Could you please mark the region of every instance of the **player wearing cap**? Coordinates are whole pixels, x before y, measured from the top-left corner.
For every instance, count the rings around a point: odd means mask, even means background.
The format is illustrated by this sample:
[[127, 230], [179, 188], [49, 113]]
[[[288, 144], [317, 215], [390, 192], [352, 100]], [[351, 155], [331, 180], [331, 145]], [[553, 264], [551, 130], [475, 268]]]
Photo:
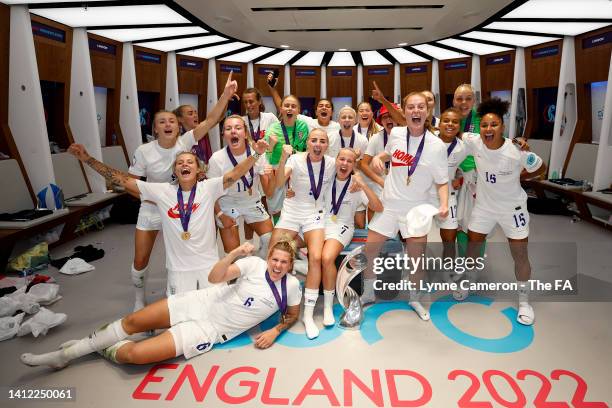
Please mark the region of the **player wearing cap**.
[[[295, 249], [292, 242], [281, 240], [269, 251], [267, 262], [259, 258], [247, 256], [255, 249], [250, 243], [246, 243], [232, 251], [214, 265], [209, 276], [210, 283], [225, 283], [236, 279], [234, 284], [217, 285], [201, 290], [195, 290], [158, 301], [140, 310], [95, 330], [90, 336], [62, 344], [59, 350], [39, 355], [26, 353], [21, 356], [22, 363], [32, 366], [46, 365], [56, 369], [63, 368], [75, 359], [97, 351], [104, 357], [118, 364], [149, 364], [184, 355], [187, 359], [210, 351], [215, 343], [223, 343], [259, 324], [277, 311], [281, 313], [280, 323], [255, 337], [255, 346], [262, 349], [270, 347], [281, 332], [289, 328], [298, 319], [301, 296], [300, 284], [296, 278], [286, 274], [291, 270], [295, 254]], [[125, 340], [130, 335], [155, 329], [168, 329], [159, 335], [139, 342]], [[241, 256], [248, 257], [237, 260]]]
[[[508, 240], [515, 267], [515, 274], [519, 289], [517, 322], [526, 325], [532, 325], [535, 319], [534, 311], [528, 301], [529, 286], [528, 281], [531, 276], [531, 268], [528, 257], [527, 246], [529, 231], [529, 214], [527, 210], [527, 195], [520, 185], [520, 178], [523, 173], [531, 177], [544, 173], [547, 169], [541, 158], [532, 152], [522, 150], [511, 140], [503, 137], [504, 127], [503, 117], [508, 111], [509, 103], [495, 97], [480, 104], [478, 108], [478, 114], [481, 118], [480, 124], [481, 134], [464, 133], [463, 138], [468, 152], [474, 155], [479, 181], [477, 185], [476, 202], [470, 218], [468, 230], [468, 256], [474, 257], [479, 253], [481, 244], [496, 225], [500, 225]], [[462, 299], [468, 295], [466, 291], [455, 292], [455, 298]]]
[[[269, 216], [262, 202], [261, 187], [266, 195], [272, 196], [274, 189], [274, 181], [271, 168], [268, 164], [264, 154], [247, 173], [230, 188], [227, 194], [219, 198], [215, 204], [215, 211], [217, 223], [226, 253], [239, 246], [240, 242], [237, 220], [242, 217], [245, 224], [253, 228], [260, 238], [260, 246], [258, 255], [265, 258], [273, 227]], [[247, 135], [247, 125], [240, 116], [233, 115], [225, 119], [223, 130], [223, 136], [226, 143], [226, 147], [214, 153], [210, 160], [208, 174], [209, 178], [220, 177], [253, 153]]]
[[[427, 108], [425, 95], [418, 93], [411, 93], [404, 98], [404, 112], [408, 127], [394, 127], [384, 151], [375, 156], [372, 161], [372, 167], [379, 172], [384, 172], [386, 161], [391, 161], [390, 172], [384, 183], [382, 202], [386, 211], [377, 213], [369, 224], [368, 239], [369, 254], [368, 259], [370, 266], [380, 247], [386, 239], [395, 237], [399, 230], [406, 241], [409, 256], [415, 258], [421, 255], [427, 240], [427, 235], [415, 237], [409, 236], [406, 226], [400, 222], [411, 208], [430, 202], [429, 192], [435, 183], [440, 201], [439, 213], [444, 218], [448, 213], [448, 177], [446, 147], [442, 141], [426, 129]], [[365, 304], [374, 301], [373, 277], [366, 272], [362, 299]], [[423, 320], [429, 320], [429, 315], [420, 303], [416, 291], [411, 291], [410, 305]], [[422, 271], [416, 271], [411, 277], [419, 279]]]

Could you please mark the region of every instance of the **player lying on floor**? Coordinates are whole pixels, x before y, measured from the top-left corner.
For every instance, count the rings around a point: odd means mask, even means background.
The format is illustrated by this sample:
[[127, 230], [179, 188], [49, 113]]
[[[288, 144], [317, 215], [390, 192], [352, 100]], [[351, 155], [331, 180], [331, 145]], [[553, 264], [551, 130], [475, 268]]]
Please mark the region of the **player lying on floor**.
[[[262, 322], [280, 309], [281, 317], [279, 324], [255, 337], [255, 347], [263, 349], [270, 347], [281, 332], [292, 326], [298, 318], [301, 298], [301, 290], [297, 278], [286, 274], [292, 270], [295, 253], [295, 243], [287, 239], [281, 239], [269, 250], [267, 261], [250, 255], [254, 250], [253, 244], [246, 243], [233, 250], [214, 266], [209, 275], [210, 283], [223, 283], [237, 279], [235, 283], [211, 286], [205, 289], [192, 291], [160, 300], [120, 319], [103, 326], [81, 340], [72, 340], [61, 345], [59, 350], [39, 355], [26, 353], [21, 356], [22, 363], [32, 366], [46, 365], [56, 369], [61, 369], [77, 358], [96, 352], [115, 363], [146, 364], [162, 361], [182, 355], [188, 358], [207, 352], [217, 343], [226, 342]], [[127, 340], [127, 336], [155, 329], [168, 329], [159, 335], [137, 342]]]

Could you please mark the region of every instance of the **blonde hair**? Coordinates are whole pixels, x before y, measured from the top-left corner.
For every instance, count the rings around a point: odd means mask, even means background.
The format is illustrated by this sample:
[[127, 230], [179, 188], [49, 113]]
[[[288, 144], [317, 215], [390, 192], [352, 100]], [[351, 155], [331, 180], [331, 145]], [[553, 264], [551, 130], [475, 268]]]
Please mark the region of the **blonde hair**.
[[338, 117], [340, 117], [343, 111], [348, 110], [352, 112], [356, 119], [357, 115], [357, 112], [351, 106], [345, 105], [340, 109], [338, 113]]
[[355, 157], [355, 161], [356, 160], [360, 157], [357, 154], [357, 153], [354, 148], [348, 147], [343, 147], [338, 151], [338, 155], [335, 157], [338, 157], [342, 151], [348, 151], [352, 153]]
[[455, 90], [454, 95], [456, 95], [459, 91], [462, 88], [466, 88], [474, 95], [475, 95], [475, 91], [471, 84], [465, 83], [458, 85], [457, 88]]
[[297, 249], [297, 245], [294, 240], [287, 234], [283, 234], [279, 240], [272, 246], [268, 250], [267, 258], [271, 258], [270, 257], [274, 250], [278, 250], [283, 251], [289, 253], [291, 260], [292, 265], [296, 257]]
[[[178, 122], [179, 117], [176, 112], [177, 111], [171, 111], [163, 109], [156, 111], [153, 116], [153, 120], [151, 124], [152, 127], [151, 132], [152, 130], [152, 135], [157, 139], [159, 135], [155, 132], [155, 123], [158, 116], [159, 115], [165, 113], [171, 114], [175, 116]], [[177, 139], [180, 134], [180, 122], [179, 124], [179, 132], [177, 135]]]
[[[224, 119], [224, 122], [230, 119], [235, 119], [240, 120], [245, 130], [245, 134], [247, 135], [247, 141], [250, 145], [254, 142], [251, 135], [250, 131], [247, 131], [248, 127], [243, 117], [239, 115], [235, 114], [232, 114]], [[224, 134], [225, 130], [223, 127], [223, 132]]]

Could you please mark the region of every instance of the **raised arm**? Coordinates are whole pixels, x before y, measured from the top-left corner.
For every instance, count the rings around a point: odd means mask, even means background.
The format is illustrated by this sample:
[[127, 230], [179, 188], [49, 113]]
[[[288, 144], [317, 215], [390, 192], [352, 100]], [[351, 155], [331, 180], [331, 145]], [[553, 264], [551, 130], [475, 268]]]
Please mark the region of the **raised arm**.
[[79, 144], [73, 144], [69, 147], [68, 152], [77, 158], [77, 159], [86, 164], [113, 184], [125, 188], [126, 191], [135, 197], [140, 198], [140, 192], [137, 185], [137, 179], [133, 178], [127, 173], [113, 168], [101, 162], [90, 156], [83, 145]]
[[238, 257], [249, 256], [254, 252], [255, 248], [251, 243], [245, 241], [245, 243], [234, 249], [223, 258], [216, 263], [211, 270], [208, 276], [209, 282], [214, 284], [218, 283], [227, 282], [241, 276], [240, 269], [233, 263]]
[[376, 212], [383, 212], [384, 208], [382, 202], [378, 196], [365, 182], [361, 176], [358, 173], [352, 176], [355, 183], [359, 185], [367, 197], [368, 199], [368, 207], [372, 210]]
[[194, 139], [198, 141], [207, 134], [210, 130], [212, 128], [220, 122], [223, 117], [224, 112], [230, 99], [237, 93], [238, 85], [236, 81], [232, 79], [232, 72], [230, 72], [223, 92], [219, 99], [203, 121], [199, 123], [197, 127], [193, 129]]
[[280, 160], [278, 166], [276, 170], [275, 185], [275, 189], [282, 188], [291, 173], [291, 168], [285, 168], [285, 164], [288, 158], [293, 152], [293, 146], [284, 144]]
[[277, 109], [277, 113], [280, 114], [281, 110], [282, 103], [282, 99], [276, 88], [276, 84], [277, 85], [279, 81], [277, 80], [273, 87], [270, 84], [270, 80], [272, 79], [273, 75], [272, 73], [268, 73], [267, 80], [268, 88], [272, 97], [273, 97], [274, 103]]
[[265, 140], [261, 139], [254, 144], [254, 149], [257, 155], [252, 155], [248, 157], [237, 165], [231, 170], [223, 175], [223, 186], [225, 190], [232, 185], [244, 175], [251, 169], [261, 155], [265, 153], [268, 147], [268, 143]]
[[387, 100], [382, 92], [379, 88], [375, 81], [373, 81], [374, 88], [372, 91], [372, 98], [385, 106], [391, 117], [394, 122], [401, 126], [406, 126], [406, 120], [402, 112], [398, 110], [393, 106], [391, 102]]

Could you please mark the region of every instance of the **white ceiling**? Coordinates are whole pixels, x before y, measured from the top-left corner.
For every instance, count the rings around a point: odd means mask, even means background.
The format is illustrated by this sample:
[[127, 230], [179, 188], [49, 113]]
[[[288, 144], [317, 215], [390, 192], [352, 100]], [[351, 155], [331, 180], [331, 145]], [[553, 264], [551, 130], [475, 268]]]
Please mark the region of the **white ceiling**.
[[[397, 0], [393, 1], [351, 0], [338, 1], [322, 0], [248, 0], [176, 0], [177, 3], [214, 29], [239, 40], [277, 48], [282, 44], [289, 45], [291, 49], [325, 51], [337, 51], [343, 48], [349, 50], [367, 50], [397, 47], [398, 43], [418, 44], [442, 38], [465, 31], [479, 24], [513, 1], [511, 0]], [[425, 9], [397, 9], [375, 10], [370, 9], [294, 11], [253, 11], [252, 8], [295, 7], [380, 6], [390, 5], [394, 6], [423, 5], [443, 5], [443, 8]], [[324, 29], [400, 28], [422, 26], [421, 30], [311, 32], [270, 32], [270, 30]]]
[[[443, 60], [463, 56], [488, 54], [516, 47], [528, 47], [559, 39], [564, 35], [573, 36], [608, 26], [612, 23], [612, 0], [378, 0], [346, 0], [342, 1], [318, 0], [301, 1], [293, 0], [141, 0], [124, 1], [67, 0], [0, 0], [7, 4], [29, 4], [30, 12], [72, 27], [87, 27], [90, 32], [122, 42], [130, 42], [161, 51], [176, 51], [182, 54], [230, 61], [272, 64], [319, 65], [324, 62], [331, 66], [423, 62], [433, 58]], [[277, 31], [282, 30], [331, 30], [339, 31]], [[284, 8], [280, 12], [269, 8]], [[406, 27], [421, 27], [417, 31]]]

